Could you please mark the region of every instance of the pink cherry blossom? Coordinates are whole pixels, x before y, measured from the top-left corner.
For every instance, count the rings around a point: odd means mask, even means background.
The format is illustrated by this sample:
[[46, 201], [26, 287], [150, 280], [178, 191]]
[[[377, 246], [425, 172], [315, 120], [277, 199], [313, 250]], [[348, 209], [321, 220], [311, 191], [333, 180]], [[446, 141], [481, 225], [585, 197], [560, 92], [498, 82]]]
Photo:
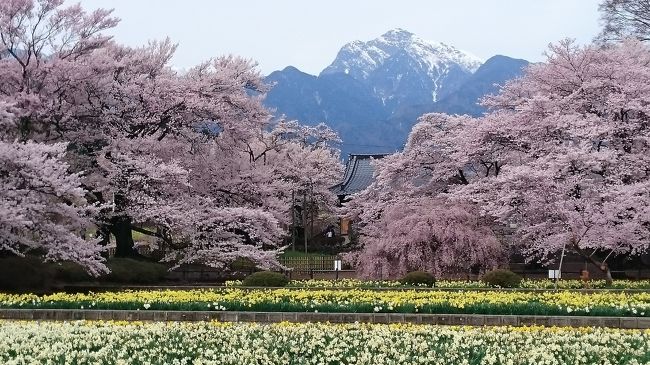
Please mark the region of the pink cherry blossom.
[[215, 57], [181, 73], [172, 69], [169, 63], [177, 47], [170, 40], [156, 41], [136, 48], [119, 45], [101, 32], [118, 24], [109, 11], [101, 9], [87, 14], [78, 4], [65, 8], [62, 1], [11, 1], [0, 4], [0, 103], [6, 104], [14, 119], [3, 122], [2, 140], [8, 143], [33, 143], [66, 147], [67, 154], [56, 156], [66, 162], [70, 174], [80, 181], [90, 202], [99, 206], [95, 214], [84, 216], [94, 225], [103, 245], [115, 238], [117, 256], [136, 256], [132, 235], [135, 231], [156, 237], [160, 245], [166, 247], [167, 259], [176, 263], [201, 262], [220, 267], [239, 257], [246, 257], [267, 268], [277, 264], [276, 252], [281, 246], [291, 212], [291, 193], [313, 192], [314, 200], [326, 210], [337, 201], [327, 188], [334, 184], [341, 168], [337, 152], [331, 147], [338, 137], [326, 126], [306, 127], [294, 122], [274, 121], [262, 102], [267, 87], [252, 61], [233, 56]]

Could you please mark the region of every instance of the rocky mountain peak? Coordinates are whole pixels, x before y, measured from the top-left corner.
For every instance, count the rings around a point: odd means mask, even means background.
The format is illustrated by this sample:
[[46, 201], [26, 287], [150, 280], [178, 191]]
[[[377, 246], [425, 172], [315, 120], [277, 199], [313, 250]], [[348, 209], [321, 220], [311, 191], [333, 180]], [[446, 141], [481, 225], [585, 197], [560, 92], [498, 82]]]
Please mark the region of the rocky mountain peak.
[[435, 79], [441, 69], [447, 69], [451, 64], [456, 65], [468, 73], [472, 73], [482, 64], [482, 60], [471, 54], [444, 43], [427, 41], [404, 29], [396, 28], [385, 33], [379, 37], [369, 41], [356, 40], [348, 43], [342, 47], [335, 59], [322, 73], [326, 74], [341, 72], [349, 74], [358, 79], [367, 79], [371, 74], [393, 58], [407, 56], [412, 59], [412, 63], [419, 65]]
[[452, 92], [482, 64], [482, 60], [468, 53], [443, 43], [427, 41], [404, 29], [397, 28], [369, 41], [352, 41], [341, 48], [333, 62], [321, 72], [321, 76], [341, 73], [346, 74], [368, 86], [377, 99], [381, 101], [392, 112], [403, 106], [405, 102], [422, 104], [435, 102]]
[[403, 43], [410, 42], [415, 34], [403, 29], [399, 28], [394, 29], [390, 30], [382, 35], [380, 37], [388, 42], [397, 43]]

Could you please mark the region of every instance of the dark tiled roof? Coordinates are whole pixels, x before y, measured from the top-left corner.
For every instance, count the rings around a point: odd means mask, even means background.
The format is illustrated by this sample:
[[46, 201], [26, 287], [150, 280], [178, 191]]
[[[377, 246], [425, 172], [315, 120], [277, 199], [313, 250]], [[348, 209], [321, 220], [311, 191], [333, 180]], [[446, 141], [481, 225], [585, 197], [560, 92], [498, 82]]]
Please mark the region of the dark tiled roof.
[[344, 196], [353, 194], [361, 191], [368, 187], [373, 181], [374, 168], [372, 165], [372, 160], [382, 158], [389, 154], [350, 154], [346, 166], [344, 176], [342, 182], [332, 187], [332, 191], [339, 196]]

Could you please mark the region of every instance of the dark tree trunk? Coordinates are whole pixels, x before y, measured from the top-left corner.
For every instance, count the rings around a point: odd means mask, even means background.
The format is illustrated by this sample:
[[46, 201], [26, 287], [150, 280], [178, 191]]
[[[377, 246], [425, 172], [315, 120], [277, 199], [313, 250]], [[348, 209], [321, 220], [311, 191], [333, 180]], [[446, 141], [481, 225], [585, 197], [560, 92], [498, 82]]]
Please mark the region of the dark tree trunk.
[[110, 226], [105, 225], [101, 225], [98, 229], [97, 234], [97, 236], [100, 240], [100, 245], [105, 246], [107, 246], [110, 242], [110, 236], [111, 232], [110, 230]]
[[[613, 278], [611, 272], [611, 271], [608, 266], [605, 266], [606, 280], [607, 286], [611, 286], [613, 283]], [[603, 270], [602, 266], [601, 269], [602, 270]]]
[[132, 235], [131, 218], [124, 216], [120, 217], [115, 217], [112, 219], [111, 232], [114, 236], [116, 240], [116, 246], [115, 257], [138, 257], [140, 256], [135, 249]]
[[[104, 219], [99, 219], [101, 220], [95, 222], [98, 226], [96, 235], [100, 240], [99, 244], [105, 247], [110, 244], [111, 224], [107, 223]], [[104, 204], [105, 202], [102, 192], [93, 192], [86, 195], [89, 202], [93, 203], [97, 203]], [[104, 217], [109, 214], [108, 209], [109, 208], [105, 208], [100, 211], [100, 216]], [[104, 258], [109, 258], [109, 252], [106, 250], [101, 253]], [[90, 189], [90, 188], [83, 186], [86, 188]]]
[[[111, 233], [110, 226], [106, 225], [107, 224], [104, 224], [100, 225], [97, 232], [97, 236], [100, 240], [100, 245], [104, 247], [108, 246], [110, 243], [110, 237]], [[109, 252], [108, 250], [104, 250], [101, 255], [105, 258], [109, 258]]]
[[610, 287], [613, 283], [613, 279], [612, 276], [611, 271], [608, 264], [604, 261], [600, 261], [593, 257], [593, 254], [589, 255], [578, 246], [577, 243], [573, 242], [573, 246], [576, 252], [581, 256], [590, 262], [601, 270], [606, 276], [606, 285]]

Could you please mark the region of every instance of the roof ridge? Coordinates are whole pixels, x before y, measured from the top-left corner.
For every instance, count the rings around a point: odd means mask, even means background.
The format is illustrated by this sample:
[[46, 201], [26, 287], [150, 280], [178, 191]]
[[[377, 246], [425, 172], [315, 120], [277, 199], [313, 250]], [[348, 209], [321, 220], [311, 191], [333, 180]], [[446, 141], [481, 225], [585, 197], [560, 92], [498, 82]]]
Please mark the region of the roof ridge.
[[351, 153], [347, 155], [350, 157], [350, 158], [354, 156], [355, 157], [373, 157], [375, 156], [380, 157], [384, 157], [392, 154], [390, 153], [375, 153], [365, 154]]
[[336, 189], [337, 195], [349, 195], [353, 193], [364, 189], [371, 183], [374, 178], [374, 169], [372, 161], [376, 159], [378, 160], [390, 154], [349, 154], [349, 156], [342, 181], [331, 188]]
[[[341, 184], [342, 187], [344, 187], [350, 182], [353, 177], [358, 165], [358, 160], [355, 155], [354, 161], [352, 165], [350, 173], [347, 177]], [[349, 161], [348, 163], [348, 167], [347, 165], [346, 168], [349, 167]]]

